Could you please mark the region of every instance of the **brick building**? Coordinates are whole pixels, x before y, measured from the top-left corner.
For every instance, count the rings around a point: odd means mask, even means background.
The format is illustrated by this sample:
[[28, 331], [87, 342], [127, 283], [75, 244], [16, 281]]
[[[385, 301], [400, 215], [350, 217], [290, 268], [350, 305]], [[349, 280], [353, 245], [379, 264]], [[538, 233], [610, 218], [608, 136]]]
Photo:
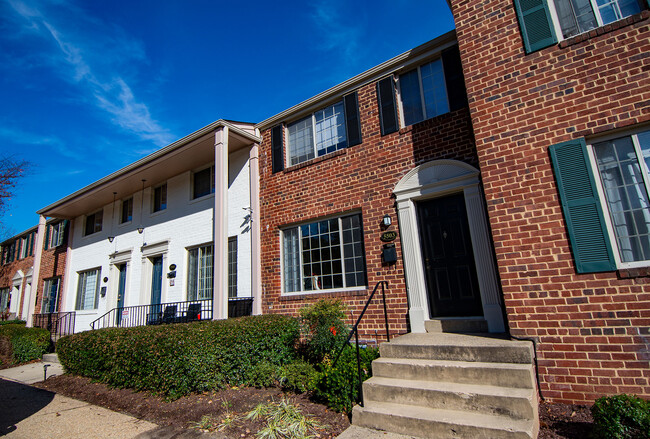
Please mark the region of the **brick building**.
[[0, 315], [4, 318], [11, 319], [15, 318], [26, 319], [28, 314], [28, 308], [32, 290], [32, 280], [35, 242], [37, 229], [33, 228], [6, 240], [1, 244], [0, 253]]
[[466, 82], [477, 153], [510, 333], [536, 339], [542, 394], [552, 401], [586, 402], [603, 395], [626, 392], [650, 397], [650, 279], [648, 275], [650, 218], [648, 160], [650, 145], [650, 16], [646, 3], [615, 1], [594, 9], [588, 1], [583, 15], [575, 16], [571, 4], [565, 0], [545, 1], [496, 0], [488, 2], [450, 0]]

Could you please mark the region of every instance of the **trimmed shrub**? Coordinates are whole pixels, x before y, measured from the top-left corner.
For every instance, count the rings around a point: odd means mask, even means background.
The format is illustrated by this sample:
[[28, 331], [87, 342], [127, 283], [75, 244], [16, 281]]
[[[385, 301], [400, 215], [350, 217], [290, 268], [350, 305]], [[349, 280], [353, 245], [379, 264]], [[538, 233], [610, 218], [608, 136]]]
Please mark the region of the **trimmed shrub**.
[[26, 328], [23, 322], [20, 323], [0, 325], [0, 336], [9, 340], [12, 352], [12, 360], [14, 364], [23, 363], [42, 358], [43, 354], [47, 352], [50, 344], [50, 334], [46, 329], [38, 328]]
[[594, 433], [597, 438], [618, 439], [645, 439], [650, 437], [650, 402], [642, 399], [638, 397], [624, 394], [607, 397], [602, 397], [596, 400], [591, 410], [595, 425]]
[[260, 374], [264, 370], [257, 365], [264, 362], [277, 367], [293, 361], [295, 354], [295, 345], [299, 336], [299, 327], [297, 319], [279, 315], [263, 315], [209, 322], [127, 328], [110, 328], [85, 332], [61, 338], [56, 345], [59, 359], [68, 372], [84, 376], [120, 388], [126, 387], [154, 392], [173, 399], [192, 392], [200, 392], [220, 388], [226, 385], [255, 385], [261, 381]]
[[303, 307], [300, 312], [303, 334], [306, 341], [304, 349], [304, 356], [313, 364], [318, 364], [328, 355], [335, 355], [344, 343], [349, 331], [348, 327], [344, 324], [345, 314], [345, 304], [340, 300], [333, 300], [321, 299], [313, 304]]
[[[327, 359], [320, 365], [320, 371], [315, 376], [312, 385], [314, 389], [314, 396], [334, 410], [342, 412], [350, 413], [354, 404], [359, 400], [356, 348], [348, 345], [343, 351], [335, 366], [332, 367], [331, 360]], [[360, 349], [362, 381], [364, 381], [372, 376], [371, 362], [379, 356], [379, 349], [370, 347]]]
[[312, 390], [312, 384], [317, 372], [313, 365], [301, 360], [297, 360], [282, 367], [280, 371], [280, 382], [282, 389], [292, 391], [296, 393], [303, 393]]
[[24, 326], [26, 325], [26, 322], [22, 320], [18, 319], [13, 319], [15, 320], [10, 320], [0, 321], [0, 326], [7, 325], [11, 325], [16, 324]]

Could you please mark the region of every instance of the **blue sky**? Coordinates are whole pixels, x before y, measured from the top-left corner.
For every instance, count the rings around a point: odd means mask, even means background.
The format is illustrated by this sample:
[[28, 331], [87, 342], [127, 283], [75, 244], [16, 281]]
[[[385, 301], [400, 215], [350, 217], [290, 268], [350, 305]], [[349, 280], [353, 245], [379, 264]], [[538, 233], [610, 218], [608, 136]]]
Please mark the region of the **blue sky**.
[[0, 0], [0, 155], [29, 160], [30, 171], [20, 182], [0, 219], [11, 236], [38, 223], [37, 210], [220, 118], [257, 123], [392, 57], [453, 29], [453, 21], [445, 0], [378, 0], [370, 1], [320, 0], [308, 2], [226, 2], [195, 0], [164, 0], [150, 1]]

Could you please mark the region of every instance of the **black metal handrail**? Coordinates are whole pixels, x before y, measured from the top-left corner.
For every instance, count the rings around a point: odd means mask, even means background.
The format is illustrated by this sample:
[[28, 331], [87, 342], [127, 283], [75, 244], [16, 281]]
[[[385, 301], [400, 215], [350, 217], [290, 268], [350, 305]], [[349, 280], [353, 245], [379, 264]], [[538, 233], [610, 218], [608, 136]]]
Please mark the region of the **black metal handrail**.
[[57, 312], [49, 313], [33, 314], [32, 325], [34, 327], [47, 329], [50, 333], [52, 338], [58, 338], [65, 335], [69, 335], [74, 333], [76, 313], [73, 311], [69, 312]]
[[359, 404], [363, 407], [362, 378], [359, 345], [359, 340], [358, 327], [375, 294], [381, 285], [383, 307], [385, 320], [386, 334], [387, 341], [390, 341], [390, 336], [386, 300], [385, 291], [388, 287], [388, 281], [379, 281], [375, 286], [356, 322], [349, 334], [346, 341], [341, 348], [335, 358], [331, 367], [335, 367], [343, 351], [348, 346], [353, 334], [355, 338], [357, 362], [358, 382], [358, 388]]

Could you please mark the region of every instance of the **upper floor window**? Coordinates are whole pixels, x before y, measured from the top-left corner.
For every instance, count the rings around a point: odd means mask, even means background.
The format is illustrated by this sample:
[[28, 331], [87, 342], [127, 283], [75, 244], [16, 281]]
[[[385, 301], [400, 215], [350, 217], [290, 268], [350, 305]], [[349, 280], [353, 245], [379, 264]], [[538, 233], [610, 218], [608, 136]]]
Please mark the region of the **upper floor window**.
[[294, 165], [331, 152], [347, 147], [345, 116], [343, 100], [335, 104], [320, 110], [302, 119], [288, 125], [288, 156], [289, 166]]
[[399, 75], [399, 87], [404, 121], [404, 125], [410, 125], [449, 112], [449, 105], [445, 83], [445, 76], [443, 70], [443, 64], [441, 59], [437, 59], [408, 72]]
[[596, 143], [591, 145], [598, 172], [600, 185], [604, 196], [603, 204], [608, 213], [619, 256], [622, 263], [642, 261], [650, 261], [650, 146], [650, 130], [631, 135]]
[[365, 274], [365, 260], [362, 241], [361, 218], [359, 214], [342, 217], [327, 219], [286, 229], [282, 232], [283, 246], [283, 272], [284, 292], [290, 292], [311, 291], [363, 287], [366, 281]]
[[[62, 245], [64, 237], [65, 226], [65, 222], [63, 221], [57, 223], [50, 226], [50, 237], [48, 249]], [[101, 229], [101, 223], [100, 225], [100, 231]], [[93, 233], [95, 232], [90, 232]], [[85, 233], [88, 234], [90, 233]]]
[[94, 233], [100, 232], [102, 230], [103, 212], [102, 210], [94, 213], [86, 216], [84, 234], [84, 236], [90, 235]]
[[642, 8], [637, 0], [553, 0], [555, 7], [557, 16], [563, 37], [566, 38], [588, 31], [592, 29], [640, 12]]
[[99, 289], [99, 285], [100, 269], [94, 269], [78, 273], [78, 284], [77, 293], [76, 310], [89, 310], [97, 308], [99, 295], [98, 293]]
[[213, 286], [213, 245], [207, 245], [188, 250], [188, 281], [187, 300], [199, 300], [212, 298]]
[[161, 211], [166, 209], [167, 205], [167, 184], [165, 183], [159, 186], [158, 186], [153, 189], [153, 212]]
[[133, 198], [129, 198], [122, 201], [121, 210], [120, 223], [124, 223], [131, 222], [133, 217]]
[[215, 169], [214, 165], [204, 169], [193, 174], [193, 184], [192, 199], [198, 198], [214, 193], [215, 189]]

